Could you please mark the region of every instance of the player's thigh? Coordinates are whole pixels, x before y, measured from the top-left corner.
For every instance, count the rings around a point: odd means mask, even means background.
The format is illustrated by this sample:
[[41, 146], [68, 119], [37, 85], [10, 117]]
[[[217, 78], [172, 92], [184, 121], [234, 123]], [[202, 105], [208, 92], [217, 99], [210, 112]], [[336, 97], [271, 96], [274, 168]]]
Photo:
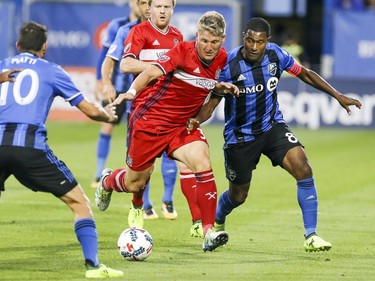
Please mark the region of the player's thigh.
[[256, 169], [256, 167], [260, 159], [262, 146], [262, 138], [257, 139], [249, 142], [227, 145], [224, 149], [224, 155], [226, 176], [228, 180], [232, 183], [236, 185], [241, 185], [250, 183], [252, 175], [252, 171]]
[[208, 144], [206, 139], [202, 130], [196, 130], [192, 132], [188, 133], [185, 127], [181, 127], [181, 129], [176, 130], [170, 141], [167, 152], [170, 155], [174, 158], [183, 163], [194, 172], [200, 172], [206, 170], [211, 169], [211, 164]]
[[303, 147], [297, 138], [290, 129], [288, 125], [284, 124], [276, 124], [272, 129], [265, 133], [266, 139], [266, 143], [264, 147], [263, 152], [271, 161], [273, 166], [279, 166], [283, 167], [283, 161], [288, 151], [293, 148], [299, 146]]
[[73, 209], [73, 210], [78, 208], [83, 209], [91, 209], [90, 205], [90, 201], [86, 194], [84, 192], [82, 188], [78, 183], [75, 187], [68, 192], [59, 198]]

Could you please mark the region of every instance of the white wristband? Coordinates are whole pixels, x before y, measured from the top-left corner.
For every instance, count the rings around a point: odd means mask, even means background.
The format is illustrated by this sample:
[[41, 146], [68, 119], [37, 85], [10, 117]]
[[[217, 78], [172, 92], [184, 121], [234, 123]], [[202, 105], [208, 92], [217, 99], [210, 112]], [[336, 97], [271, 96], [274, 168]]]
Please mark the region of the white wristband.
[[133, 95], [134, 96], [136, 96], [136, 90], [134, 88], [130, 88], [127, 92]]

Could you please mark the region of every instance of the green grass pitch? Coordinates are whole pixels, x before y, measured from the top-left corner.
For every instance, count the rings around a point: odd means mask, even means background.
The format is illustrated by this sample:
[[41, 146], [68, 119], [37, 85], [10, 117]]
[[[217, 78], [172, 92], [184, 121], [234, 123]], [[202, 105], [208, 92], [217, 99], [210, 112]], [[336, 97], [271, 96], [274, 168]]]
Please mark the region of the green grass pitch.
[[[214, 281], [247, 280], [375, 280], [375, 168], [374, 151], [375, 130], [324, 129], [313, 131], [300, 128], [292, 128], [304, 145], [317, 183], [319, 199], [318, 233], [333, 244], [331, 252], [306, 253], [303, 249], [303, 229], [301, 215], [296, 196], [295, 180], [279, 167], [273, 168], [268, 159], [263, 157], [254, 173], [251, 191], [246, 203], [234, 211], [227, 219], [227, 230], [230, 235], [230, 243], [214, 252], [204, 253], [201, 249], [201, 240], [189, 237], [190, 217], [187, 205], [177, 182], [173, 201], [180, 217], [174, 221], [158, 220], [145, 222], [145, 227], [153, 236], [154, 246], [152, 255], [145, 262], [130, 262], [123, 259], [117, 251], [117, 237], [127, 226], [127, 216], [131, 198], [130, 194], [114, 194], [111, 205], [107, 211], [99, 212], [93, 204], [94, 190], [90, 186], [95, 168], [96, 141], [100, 125], [96, 123], [76, 123], [48, 122], [49, 143], [54, 153], [69, 166], [91, 200], [99, 235], [99, 258], [102, 263], [125, 272], [124, 280], [210, 280]], [[11, 178], [6, 183], [7, 190], [0, 196], [0, 280], [85, 280], [83, 258], [80, 247], [73, 230], [73, 217], [71, 211], [61, 202], [49, 194], [31, 192]], [[224, 172], [222, 148], [222, 126], [207, 125], [203, 128], [209, 141], [213, 166], [219, 195], [228, 187]], [[125, 152], [125, 124], [116, 128], [113, 139], [107, 167], [116, 168], [124, 166]], [[159, 160], [151, 180], [151, 198], [159, 215], [163, 188]]]

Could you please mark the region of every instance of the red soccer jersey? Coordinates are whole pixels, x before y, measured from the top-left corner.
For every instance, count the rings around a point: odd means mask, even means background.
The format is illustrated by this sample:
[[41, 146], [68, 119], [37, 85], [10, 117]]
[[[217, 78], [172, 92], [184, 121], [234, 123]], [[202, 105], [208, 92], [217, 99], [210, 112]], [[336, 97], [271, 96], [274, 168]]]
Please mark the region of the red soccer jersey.
[[158, 28], [149, 20], [146, 21], [135, 26], [131, 29], [124, 43], [124, 52], [123, 57], [131, 56], [137, 59], [144, 61], [155, 61], [159, 58], [170, 49], [176, 45], [183, 40], [183, 36], [179, 30], [171, 26], [164, 32]]
[[[179, 30], [171, 26], [164, 32], [157, 27], [149, 20], [146, 21], [135, 26], [131, 29], [124, 43], [124, 50], [123, 57], [127, 57], [129, 56], [144, 61], [155, 61], [162, 56], [173, 47], [183, 40], [183, 35]], [[147, 95], [153, 83], [151, 83], [150, 87], [146, 87], [142, 92], [138, 93], [136, 101], [138, 103]]]
[[154, 63], [159, 66], [166, 75], [159, 78], [149, 95], [147, 96], [134, 113], [134, 118], [144, 117], [155, 126], [172, 127], [185, 125], [187, 120], [195, 116], [204, 102], [211, 89], [213, 89], [222, 69], [225, 65], [227, 60], [227, 54], [224, 48], [221, 48], [213, 61], [208, 65], [203, 62], [199, 57], [195, 46], [196, 42], [182, 42], [168, 52]]

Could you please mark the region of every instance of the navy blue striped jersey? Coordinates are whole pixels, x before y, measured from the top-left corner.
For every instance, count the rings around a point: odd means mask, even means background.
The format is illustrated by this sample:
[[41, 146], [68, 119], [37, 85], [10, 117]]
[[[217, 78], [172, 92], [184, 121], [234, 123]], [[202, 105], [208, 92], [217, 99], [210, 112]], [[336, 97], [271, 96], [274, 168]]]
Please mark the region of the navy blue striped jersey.
[[253, 140], [256, 136], [267, 131], [276, 123], [285, 123], [277, 100], [277, 85], [281, 75], [284, 70], [288, 71], [294, 66], [295, 61], [291, 55], [274, 43], [270, 43], [266, 45], [265, 55], [261, 63], [251, 64], [245, 61], [241, 52], [242, 46], [234, 49], [228, 53], [228, 61], [220, 76], [219, 81], [223, 81], [232, 83], [238, 86], [240, 93], [239, 97], [235, 98], [230, 95], [225, 95], [225, 121], [224, 136], [226, 144], [232, 144], [245, 142]]
[[74, 106], [80, 103], [84, 98], [83, 94], [78, 90], [67, 73], [58, 65], [47, 61], [29, 53], [23, 53], [0, 61], [0, 72], [13, 68], [24, 69], [18, 73], [15, 82], [6, 82], [0, 84], [0, 145], [4, 145], [28, 147], [45, 150], [47, 146], [46, 144], [47, 134], [45, 124], [50, 108], [55, 97], [60, 96]]

